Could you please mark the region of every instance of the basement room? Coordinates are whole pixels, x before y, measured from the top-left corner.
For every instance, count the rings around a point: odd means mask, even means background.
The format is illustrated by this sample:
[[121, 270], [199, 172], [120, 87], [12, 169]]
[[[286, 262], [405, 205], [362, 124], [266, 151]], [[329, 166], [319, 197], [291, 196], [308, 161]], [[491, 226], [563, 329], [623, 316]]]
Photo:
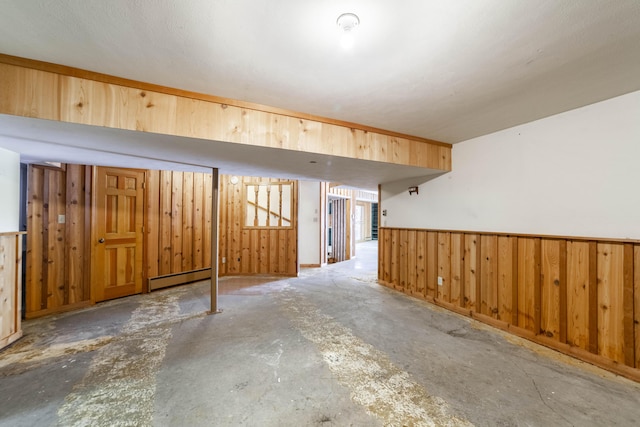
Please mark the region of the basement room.
[[633, 185], [640, 181], [640, 3], [636, 0], [521, 0], [293, 1], [7, 0], [0, 12], [0, 301], [0, 426], [632, 426], [640, 423], [640, 194]]

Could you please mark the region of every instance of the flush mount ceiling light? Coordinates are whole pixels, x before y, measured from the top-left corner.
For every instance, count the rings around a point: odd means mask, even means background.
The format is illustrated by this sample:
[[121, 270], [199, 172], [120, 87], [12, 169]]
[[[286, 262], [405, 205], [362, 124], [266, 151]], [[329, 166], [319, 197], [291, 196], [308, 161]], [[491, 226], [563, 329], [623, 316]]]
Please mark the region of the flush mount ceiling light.
[[353, 13], [343, 13], [338, 17], [336, 22], [342, 33], [340, 43], [344, 49], [348, 49], [352, 47], [354, 43], [354, 32], [360, 23], [358, 16]]

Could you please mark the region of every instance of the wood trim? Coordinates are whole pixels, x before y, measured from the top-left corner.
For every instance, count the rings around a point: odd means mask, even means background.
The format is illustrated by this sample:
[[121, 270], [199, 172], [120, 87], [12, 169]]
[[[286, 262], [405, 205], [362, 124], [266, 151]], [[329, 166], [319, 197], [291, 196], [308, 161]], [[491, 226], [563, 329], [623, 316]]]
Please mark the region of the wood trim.
[[90, 307], [94, 304], [88, 300], [86, 301], [82, 301], [64, 306], [47, 309], [31, 312], [25, 314], [26, 319], [31, 319], [45, 316], [54, 314], [58, 314], [62, 313]]
[[610, 238], [575, 236], [555, 235], [535, 234], [504, 232], [497, 232], [477, 231], [467, 230], [445, 229], [431, 229], [413, 228], [391, 227], [381, 227], [379, 228], [394, 229], [399, 229], [423, 231], [471, 234], [482, 235], [501, 236], [529, 238], [535, 238], [557, 240], [563, 240], [586, 241], [590, 242], [595, 241], [602, 243], [625, 243], [640, 244], [640, 239], [626, 239]]
[[560, 329], [559, 332], [559, 338], [560, 342], [565, 343], [567, 342], [567, 329], [568, 325], [567, 312], [568, 308], [567, 299], [567, 240], [560, 240], [559, 257], [559, 317], [560, 315], [559, 324]]
[[41, 61], [2, 54], [0, 54], [0, 63], [11, 65], [68, 76], [143, 90], [150, 91], [192, 99], [206, 101], [256, 111], [271, 113], [294, 118], [307, 120], [375, 133], [392, 137], [404, 138], [433, 145], [451, 148], [452, 144], [377, 128], [340, 120], [254, 103], [215, 96], [123, 78], [92, 71]]
[[542, 327], [541, 328], [542, 320], [542, 279], [541, 256], [541, 238], [534, 239], [534, 316], [534, 332], [536, 335], [541, 333]]
[[211, 268], [190, 271], [166, 275], [148, 278], [148, 286], [149, 292], [160, 289], [181, 284], [210, 279], [212, 272]]
[[28, 233], [25, 231], [18, 231], [14, 232], [0, 232], [0, 237], [5, 236], [12, 236], [25, 235]]

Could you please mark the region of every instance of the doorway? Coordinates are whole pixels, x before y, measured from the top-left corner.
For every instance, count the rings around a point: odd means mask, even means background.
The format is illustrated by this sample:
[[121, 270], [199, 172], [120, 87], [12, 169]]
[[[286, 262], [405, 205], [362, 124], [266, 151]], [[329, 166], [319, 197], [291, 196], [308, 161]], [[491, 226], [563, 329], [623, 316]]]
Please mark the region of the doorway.
[[351, 200], [337, 197], [329, 197], [328, 201], [327, 220], [327, 254], [329, 263], [341, 262], [350, 259], [351, 255], [351, 218], [349, 213], [351, 210]]
[[143, 240], [144, 172], [137, 170], [101, 167], [96, 167], [94, 171], [95, 177], [95, 185], [93, 201], [94, 225], [92, 235], [92, 280], [96, 302], [142, 293], [143, 253]]

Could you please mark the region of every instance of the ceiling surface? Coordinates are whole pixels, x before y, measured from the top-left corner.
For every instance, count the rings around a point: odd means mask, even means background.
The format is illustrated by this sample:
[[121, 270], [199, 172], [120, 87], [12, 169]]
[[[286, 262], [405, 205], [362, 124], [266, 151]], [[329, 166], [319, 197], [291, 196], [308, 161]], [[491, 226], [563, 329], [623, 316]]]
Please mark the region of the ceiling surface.
[[[0, 53], [40, 60], [155, 84], [297, 111], [445, 142], [455, 143], [640, 89], [640, 1], [636, 0], [404, 0], [396, 3], [386, 0], [274, 0], [82, 0], [0, 0]], [[228, 159], [197, 151], [195, 142], [185, 138], [177, 155], [174, 149], [155, 151], [157, 159], [189, 163], [194, 158], [198, 166], [219, 166], [224, 174]], [[353, 48], [346, 50], [340, 46], [336, 18], [343, 12], [354, 12], [360, 17]], [[0, 132], [0, 146], [10, 147], [9, 139], [36, 141], [36, 135], [17, 129], [12, 118], [2, 118], [1, 124], [12, 131]], [[105, 131], [101, 142], [103, 160], [122, 152], [117, 140], [122, 134]], [[390, 170], [385, 179], [404, 179], [417, 171]], [[67, 146], [64, 141], [49, 141], [40, 134], [42, 148]], [[239, 153], [227, 153], [233, 159], [255, 155], [241, 147]], [[279, 171], [296, 174], [294, 165], [279, 165]], [[288, 153], [298, 165], [307, 153]], [[145, 157], [145, 141], [140, 141], [140, 159]], [[326, 156], [320, 160], [324, 166], [337, 160]], [[67, 132], [66, 137], [74, 139], [74, 132]], [[249, 172], [256, 165], [247, 162]], [[335, 168], [325, 170], [339, 175]]]

